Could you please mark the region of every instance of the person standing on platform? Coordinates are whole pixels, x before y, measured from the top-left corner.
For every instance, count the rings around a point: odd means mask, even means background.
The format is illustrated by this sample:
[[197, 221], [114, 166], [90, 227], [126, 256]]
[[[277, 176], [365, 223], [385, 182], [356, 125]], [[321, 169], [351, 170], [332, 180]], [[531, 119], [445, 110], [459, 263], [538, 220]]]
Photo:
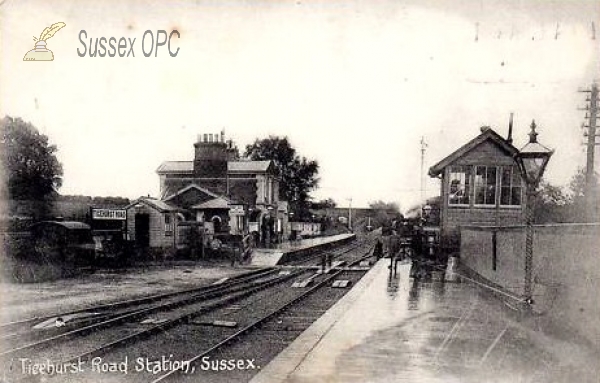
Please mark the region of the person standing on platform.
[[389, 265], [390, 272], [396, 275], [397, 271], [397, 265], [400, 260], [399, 258], [400, 246], [399, 247], [400, 242], [399, 235], [395, 234], [390, 237], [388, 249], [388, 253], [390, 258], [390, 267]]
[[390, 251], [390, 263], [389, 270], [390, 268], [390, 272], [394, 277], [397, 273], [397, 265], [399, 260], [398, 259], [398, 255], [396, 251]]
[[377, 239], [377, 241], [374, 247], [373, 254], [377, 261], [383, 256], [383, 245], [380, 239]]

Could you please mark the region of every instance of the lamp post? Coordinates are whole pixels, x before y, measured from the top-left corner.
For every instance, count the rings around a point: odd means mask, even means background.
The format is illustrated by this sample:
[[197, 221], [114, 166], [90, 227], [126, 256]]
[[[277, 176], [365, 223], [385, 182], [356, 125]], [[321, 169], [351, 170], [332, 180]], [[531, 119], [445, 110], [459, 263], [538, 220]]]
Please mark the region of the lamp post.
[[534, 195], [547, 165], [554, 151], [544, 146], [537, 142], [537, 136], [535, 120], [531, 122], [531, 131], [529, 134], [529, 141], [517, 154], [515, 158], [520, 170], [522, 176], [526, 183], [526, 233], [525, 256], [525, 282], [524, 291], [525, 301], [530, 304], [533, 303], [532, 296], [532, 270], [533, 248], [533, 239]]

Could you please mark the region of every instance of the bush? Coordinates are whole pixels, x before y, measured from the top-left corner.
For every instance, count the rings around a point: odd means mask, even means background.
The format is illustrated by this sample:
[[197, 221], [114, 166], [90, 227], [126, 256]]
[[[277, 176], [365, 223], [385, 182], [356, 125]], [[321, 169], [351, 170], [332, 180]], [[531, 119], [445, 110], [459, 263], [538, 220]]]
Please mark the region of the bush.
[[64, 262], [61, 255], [55, 252], [51, 252], [42, 254], [35, 249], [31, 236], [27, 233], [19, 232], [21, 233], [11, 233], [3, 235], [4, 255], [2, 259], [2, 273], [4, 280], [21, 283], [25, 283], [40, 282], [73, 276], [77, 274], [77, 270], [75, 266]]

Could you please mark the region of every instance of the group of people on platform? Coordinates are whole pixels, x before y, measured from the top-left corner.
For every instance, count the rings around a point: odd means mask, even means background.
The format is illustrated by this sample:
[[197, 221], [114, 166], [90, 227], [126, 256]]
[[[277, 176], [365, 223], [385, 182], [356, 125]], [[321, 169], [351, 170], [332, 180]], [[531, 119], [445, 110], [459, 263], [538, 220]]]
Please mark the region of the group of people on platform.
[[414, 224], [407, 220], [403, 220], [396, 225], [389, 235], [385, 235], [381, 238], [378, 238], [373, 249], [373, 255], [378, 260], [385, 256], [390, 258], [390, 263], [389, 268], [391, 274], [396, 275], [398, 263], [408, 259], [412, 261], [411, 273], [411, 277], [419, 278], [427, 275], [427, 261], [423, 245], [424, 239], [422, 227]]

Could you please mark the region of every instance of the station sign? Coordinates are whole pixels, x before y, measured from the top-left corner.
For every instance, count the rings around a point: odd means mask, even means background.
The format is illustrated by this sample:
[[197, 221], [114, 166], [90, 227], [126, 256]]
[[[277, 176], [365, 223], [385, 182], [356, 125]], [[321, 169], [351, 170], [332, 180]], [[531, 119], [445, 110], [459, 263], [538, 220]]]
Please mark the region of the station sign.
[[248, 224], [250, 233], [251, 232], [257, 232], [259, 231], [259, 227], [258, 222], [249, 222]]
[[127, 215], [125, 209], [108, 209], [92, 208], [92, 219], [97, 220], [126, 220]]
[[231, 215], [243, 215], [245, 214], [243, 205], [230, 205], [229, 208], [230, 209], [229, 211]]

